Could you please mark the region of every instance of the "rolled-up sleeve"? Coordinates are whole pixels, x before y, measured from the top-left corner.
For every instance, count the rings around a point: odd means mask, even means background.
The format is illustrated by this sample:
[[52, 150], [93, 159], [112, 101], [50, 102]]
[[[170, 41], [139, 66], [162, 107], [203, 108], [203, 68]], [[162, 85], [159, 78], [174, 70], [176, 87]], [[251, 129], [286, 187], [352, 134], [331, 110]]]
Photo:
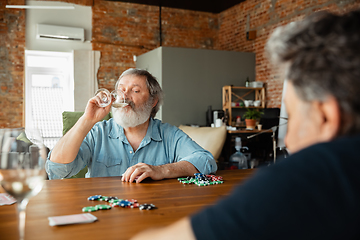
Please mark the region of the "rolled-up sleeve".
[[70, 177], [78, 173], [82, 168], [79, 169], [79, 171], [76, 171], [77, 167], [77, 162], [74, 161], [70, 163], [66, 164], [52, 162], [52, 161], [48, 159], [45, 166], [46, 167], [46, 171], [48, 175], [50, 180], [55, 179], [69, 178]]
[[187, 161], [196, 167], [198, 171], [205, 174], [216, 173], [217, 169], [217, 165], [215, 160], [211, 153], [200, 146], [181, 130], [179, 129], [174, 133], [175, 149], [175, 161]]
[[46, 171], [49, 177], [49, 179], [56, 179], [69, 178], [75, 175], [83, 169], [84, 167], [89, 165], [89, 159], [91, 159], [91, 151], [90, 144], [94, 141], [93, 138], [93, 134], [91, 130], [85, 138], [81, 145], [78, 153], [74, 161], [70, 163], [65, 164], [61, 163], [56, 163], [51, 161], [50, 158], [52, 151], [49, 152], [47, 160], [45, 166]]

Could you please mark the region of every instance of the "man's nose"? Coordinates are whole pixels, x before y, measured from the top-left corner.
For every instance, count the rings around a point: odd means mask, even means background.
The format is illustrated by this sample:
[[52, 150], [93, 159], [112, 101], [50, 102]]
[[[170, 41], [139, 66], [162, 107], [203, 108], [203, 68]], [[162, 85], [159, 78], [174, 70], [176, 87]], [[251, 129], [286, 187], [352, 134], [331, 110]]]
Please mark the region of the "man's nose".
[[129, 90], [125, 88], [121, 88], [119, 89], [125, 96], [129, 94]]

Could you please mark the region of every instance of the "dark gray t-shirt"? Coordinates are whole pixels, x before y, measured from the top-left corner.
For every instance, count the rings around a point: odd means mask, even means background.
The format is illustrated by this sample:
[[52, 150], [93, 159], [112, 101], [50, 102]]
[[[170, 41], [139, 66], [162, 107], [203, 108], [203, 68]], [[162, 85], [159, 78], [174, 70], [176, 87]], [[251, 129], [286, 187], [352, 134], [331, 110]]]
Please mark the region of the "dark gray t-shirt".
[[258, 240], [265, 239], [345, 239], [360, 239], [360, 135], [353, 137], [342, 138], [331, 142], [318, 144], [305, 149], [274, 165], [260, 169], [244, 184], [235, 188], [231, 195], [212, 206], [192, 216], [191, 221], [192, 227], [197, 239], [254, 239]]

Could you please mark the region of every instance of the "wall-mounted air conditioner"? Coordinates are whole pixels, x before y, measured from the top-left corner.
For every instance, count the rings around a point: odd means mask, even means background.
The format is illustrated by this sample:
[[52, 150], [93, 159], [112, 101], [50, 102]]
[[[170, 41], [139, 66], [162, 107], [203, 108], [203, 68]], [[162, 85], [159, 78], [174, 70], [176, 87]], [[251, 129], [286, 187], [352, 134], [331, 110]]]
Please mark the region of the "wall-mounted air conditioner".
[[36, 37], [38, 39], [48, 39], [63, 40], [67, 40], [84, 41], [85, 39], [85, 32], [83, 28], [79, 28], [69, 27], [50, 25], [42, 24], [37, 24]]

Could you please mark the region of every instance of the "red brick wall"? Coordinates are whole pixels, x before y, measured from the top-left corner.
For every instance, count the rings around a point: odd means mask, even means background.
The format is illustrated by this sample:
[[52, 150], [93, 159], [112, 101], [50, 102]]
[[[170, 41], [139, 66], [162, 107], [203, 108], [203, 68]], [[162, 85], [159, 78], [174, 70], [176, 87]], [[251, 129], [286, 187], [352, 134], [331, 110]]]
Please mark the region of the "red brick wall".
[[[280, 107], [281, 103], [282, 89], [283, 83], [279, 74], [275, 71], [271, 71], [271, 66], [264, 53], [264, 46], [271, 32], [277, 27], [303, 18], [316, 11], [328, 9], [327, 10], [338, 13], [343, 13], [355, 8], [360, 8], [360, 0], [347, 1], [339, 0], [332, 0], [328, 1], [322, 0], [315, 1], [311, 0], [247, 0], [219, 14], [219, 21], [220, 25], [218, 43], [220, 49], [225, 50], [252, 52], [256, 52], [256, 80], [265, 82], [267, 87], [267, 107]], [[256, 30], [256, 40], [246, 40], [246, 28], [248, 22], [248, 30]]]
[[23, 118], [24, 106], [23, 102], [24, 98], [23, 80], [24, 78], [24, 61], [25, 39], [25, 10], [10, 9], [6, 9], [4, 5], [11, 4], [25, 5], [25, 0], [9, 0], [7, 1], [0, 1], [0, 128], [9, 127], [19, 127], [24, 126]]
[[[98, 74], [99, 86], [113, 89], [115, 83], [120, 74], [125, 70], [135, 66], [133, 59], [133, 55], [140, 55], [160, 46], [159, 37], [159, 7], [136, 4], [95, 0], [93, 8], [93, 21], [92, 42], [93, 50], [97, 50], [101, 51], [100, 68]], [[217, 14], [176, 9], [162, 7], [162, 46], [183, 47], [195, 48], [216, 49], [218, 28]]]
[[[328, 9], [335, 12], [344, 12], [356, 7], [360, 8], [360, 0], [291, 0], [248, 0], [218, 14], [167, 8], [162, 8], [162, 46], [214, 49], [223, 50], [256, 52], [256, 80], [266, 82], [267, 86], [267, 107], [279, 107], [281, 102], [282, 82], [278, 74], [271, 71], [271, 67], [264, 54], [264, 45], [269, 35], [275, 27], [299, 19], [321, 9]], [[121, 72], [136, 65], [133, 61], [133, 55], [140, 55], [159, 46], [159, 8], [154, 6], [97, 0], [59, 0], [59, 1], [89, 6], [93, 6], [93, 23], [92, 41], [93, 50], [101, 50], [100, 68], [98, 74], [100, 86], [112, 89], [116, 80]], [[0, 0], [0, 127], [18, 127], [24, 125], [23, 117], [24, 109], [23, 101], [24, 97], [23, 87], [24, 73], [25, 25], [25, 10], [5, 9], [5, 4], [13, 4], [24, 5], [26, 0]], [[249, 16], [249, 30], [257, 30], [256, 40], [246, 41], [245, 29], [247, 22], [247, 16]]]

